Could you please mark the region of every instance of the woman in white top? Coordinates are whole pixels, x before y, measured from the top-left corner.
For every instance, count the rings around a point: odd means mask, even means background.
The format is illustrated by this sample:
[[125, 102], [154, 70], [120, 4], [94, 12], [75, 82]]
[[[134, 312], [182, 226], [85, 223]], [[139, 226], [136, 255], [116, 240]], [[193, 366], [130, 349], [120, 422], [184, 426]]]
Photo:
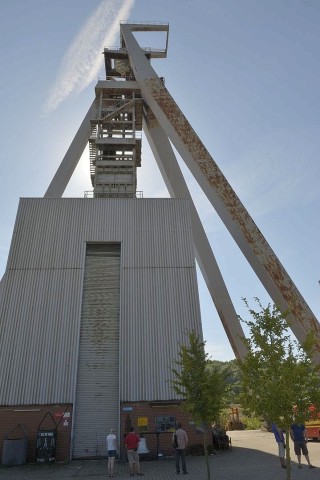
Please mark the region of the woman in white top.
[[106, 440], [106, 444], [108, 455], [108, 477], [114, 477], [114, 463], [117, 452], [117, 443], [116, 436], [114, 432], [114, 429], [112, 428], [109, 435], [107, 435]]

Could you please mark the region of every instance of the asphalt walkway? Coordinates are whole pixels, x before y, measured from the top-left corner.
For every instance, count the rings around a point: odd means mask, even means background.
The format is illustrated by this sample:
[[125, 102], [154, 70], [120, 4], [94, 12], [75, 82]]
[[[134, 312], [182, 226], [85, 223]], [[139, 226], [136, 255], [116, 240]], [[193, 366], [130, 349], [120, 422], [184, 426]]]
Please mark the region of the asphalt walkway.
[[[211, 480], [286, 480], [286, 470], [281, 469], [277, 453], [277, 447], [272, 433], [257, 431], [234, 431], [230, 433], [232, 440], [232, 451], [226, 451], [210, 456]], [[0, 480], [63, 480], [74, 479], [83, 480], [108, 479], [107, 470], [107, 460], [73, 461], [68, 464], [40, 465], [29, 464], [21, 467], [0, 467]], [[204, 457], [187, 456], [188, 475], [176, 475], [173, 457], [156, 461], [141, 461], [141, 471], [146, 475], [141, 478], [156, 480], [170, 480], [180, 478], [186, 478], [190, 480], [207, 480], [206, 467]], [[309, 470], [303, 456], [303, 468], [299, 470], [292, 448], [292, 480], [320, 480], [320, 443], [310, 441], [308, 445], [311, 462], [318, 468]], [[115, 480], [130, 479], [126, 464], [117, 463]]]

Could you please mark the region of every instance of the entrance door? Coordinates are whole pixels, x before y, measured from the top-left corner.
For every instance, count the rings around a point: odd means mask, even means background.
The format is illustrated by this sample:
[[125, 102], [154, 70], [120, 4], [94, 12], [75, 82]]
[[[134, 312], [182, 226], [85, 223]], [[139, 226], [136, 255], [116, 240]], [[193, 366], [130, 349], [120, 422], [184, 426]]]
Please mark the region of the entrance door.
[[120, 244], [87, 244], [82, 305], [80, 337], [74, 421], [73, 458], [92, 458], [106, 455], [105, 437], [110, 431], [110, 427], [118, 431], [119, 419], [119, 318], [120, 296]]

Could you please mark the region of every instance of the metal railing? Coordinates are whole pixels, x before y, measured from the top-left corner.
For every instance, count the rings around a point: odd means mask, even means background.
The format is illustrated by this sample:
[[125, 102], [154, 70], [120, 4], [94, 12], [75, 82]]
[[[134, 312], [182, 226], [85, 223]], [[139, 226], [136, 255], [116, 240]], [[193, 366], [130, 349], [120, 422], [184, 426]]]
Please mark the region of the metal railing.
[[154, 25], [165, 26], [169, 25], [169, 22], [149, 21], [131, 21], [125, 20], [127, 21], [120, 21], [120, 24], [124, 24], [141, 25]]
[[84, 191], [84, 198], [143, 198], [143, 191], [129, 192], [108, 192], [94, 193], [94, 190], [90, 190], [88, 191]]

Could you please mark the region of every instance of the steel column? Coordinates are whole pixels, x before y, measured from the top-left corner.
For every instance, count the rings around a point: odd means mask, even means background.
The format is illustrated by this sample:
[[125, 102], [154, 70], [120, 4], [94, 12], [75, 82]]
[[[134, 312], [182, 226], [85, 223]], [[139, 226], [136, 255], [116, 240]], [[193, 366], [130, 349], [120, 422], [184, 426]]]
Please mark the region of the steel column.
[[86, 146], [90, 137], [91, 127], [90, 120], [95, 117], [96, 110], [95, 101], [94, 100], [86, 115], [66, 153], [43, 198], [60, 198], [63, 194]]
[[173, 150], [167, 136], [150, 110], [149, 108], [147, 117], [143, 127], [150, 146], [171, 197], [188, 198], [190, 206], [192, 229], [197, 261], [202, 274], [223, 326], [235, 355], [238, 359], [242, 359], [246, 355], [246, 350], [242, 340], [245, 336], [225, 284], [199, 216], [181, 171]]

